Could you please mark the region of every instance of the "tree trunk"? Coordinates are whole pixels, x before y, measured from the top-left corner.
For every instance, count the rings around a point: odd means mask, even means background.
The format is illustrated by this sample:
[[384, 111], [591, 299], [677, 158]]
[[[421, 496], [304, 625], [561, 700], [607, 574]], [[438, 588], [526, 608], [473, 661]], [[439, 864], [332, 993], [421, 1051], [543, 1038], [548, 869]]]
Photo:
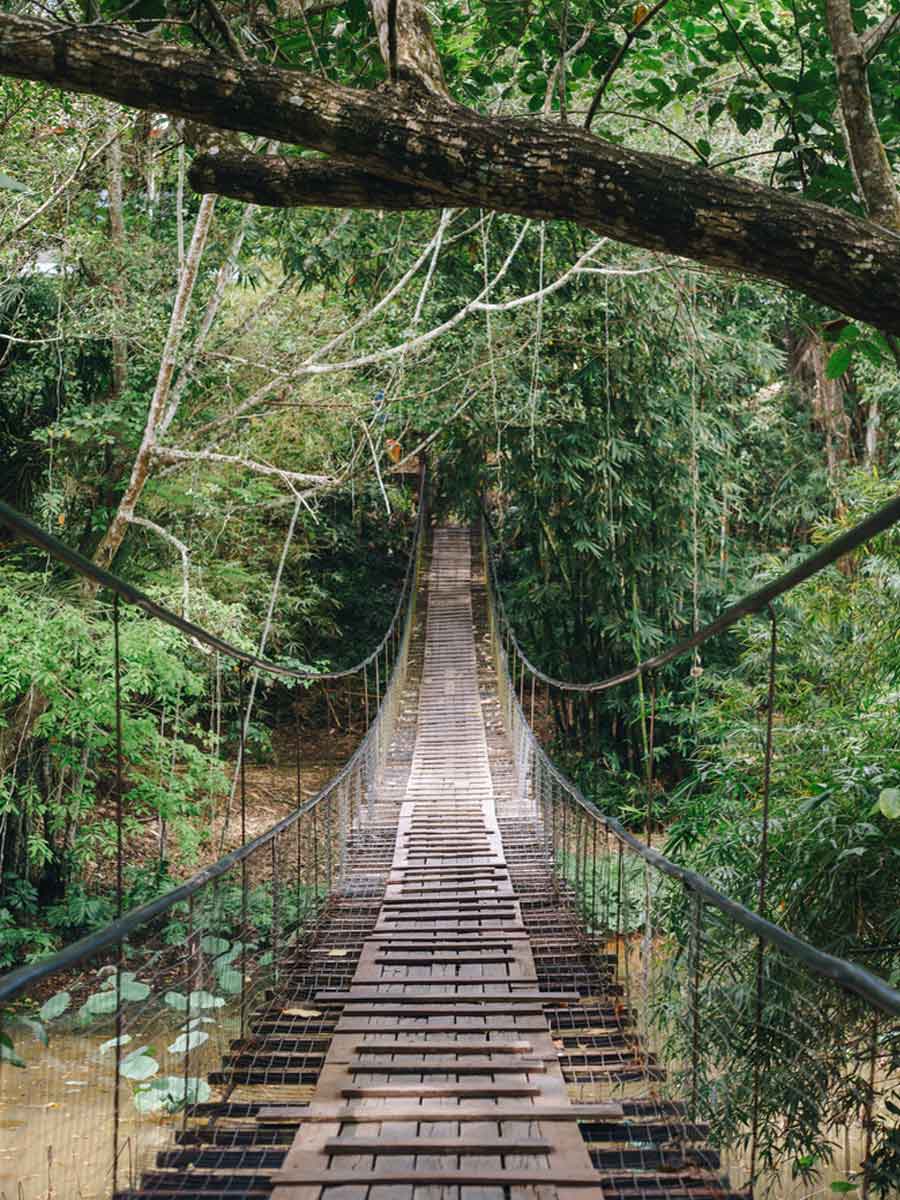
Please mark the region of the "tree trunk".
[[429, 21], [422, 5], [415, 0], [371, 0], [371, 9], [378, 36], [380, 51], [392, 81], [420, 82], [435, 95], [449, 99], [441, 63], [435, 47]]
[[[231, 130], [241, 130], [337, 156], [360, 171], [355, 195], [344, 189], [342, 206], [373, 206], [367, 176], [376, 190], [388, 180], [436, 196], [435, 208], [448, 205], [481, 207], [543, 219], [567, 219], [622, 241], [783, 283], [889, 332], [900, 332], [900, 237], [872, 223], [774, 189], [653, 154], [625, 149], [566, 125], [487, 116], [437, 97], [419, 84], [369, 91], [340, 86], [320, 77], [250, 63], [232, 64], [182, 47], [166, 45], [111, 26], [63, 27], [41, 19], [5, 14], [0, 22], [0, 73], [32, 79]], [[321, 192], [305, 193], [306, 169], [298, 167], [293, 203], [327, 203]], [[198, 171], [210, 173], [220, 193], [229, 195], [228, 178], [217, 174], [215, 156], [202, 158]]]
[[826, 371], [830, 350], [818, 332], [810, 330], [798, 340], [793, 350], [792, 372], [808, 393], [811, 399], [813, 420], [824, 433], [826, 445], [826, 466], [829, 480], [834, 483], [842, 465], [852, 459], [851, 436], [851, 422], [844, 403], [845, 386], [840, 379], [829, 379]]
[[878, 400], [873, 397], [868, 402], [865, 435], [864, 462], [866, 469], [872, 472], [877, 465], [878, 459], [878, 433], [880, 425], [880, 412]]
[[[180, 346], [186, 324], [188, 309], [215, 207], [215, 196], [204, 196], [197, 215], [192, 239], [180, 277], [171, 315], [169, 329], [141, 443], [133, 465], [129, 481], [116, 513], [94, 555], [94, 563], [108, 569], [120, 547], [151, 470], [159, 423], [165, 411]], [[84, 584], [84, 593], [89, 596], [96, 595], [98, 584], [87, 579]]]
[[862, 38], [855, 31], [850, 0], [826, 0], [827, 25], [835, 61], [841, 113], [851, 167], [862, 193], [862, 199], [871, 220], [894, 229], [900, 228], [900, 197], [875, 118], [868, 81], [866, 57]]

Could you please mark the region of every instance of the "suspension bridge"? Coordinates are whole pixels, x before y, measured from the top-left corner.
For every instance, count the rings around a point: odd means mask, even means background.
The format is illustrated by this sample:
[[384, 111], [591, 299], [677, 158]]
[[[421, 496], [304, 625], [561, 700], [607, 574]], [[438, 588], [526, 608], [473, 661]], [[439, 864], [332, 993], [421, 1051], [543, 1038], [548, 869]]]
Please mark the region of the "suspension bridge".
[[[807, 945], [669, 860], [590, 806], [547, 757], [532, 730], [538, 673], [523, 655], [501, 607], [482, 532], [454, 525], [430, 529], [421, 497], [419, 526], [397, 612], [382, 643], [363, 664], [366, 736], [333, 781], [289, 816], [188, 881], [52, 957], [0, 979], [4, 1029], [17, 1048], [36, 1024], [42, 1031], [28, 1060], [37, 1092], [28, 1124], [0, 1133], [0, 1192], [8, 1199], [115, 1196], [121, 1200], [554, 1200], [744, 1200], [755, 1195], [897, 1194], [900, 995], [878, 976]], [[242, 700], [247, 669], [302, 676], [237, 650], [89, 564], [14, 513], [1, 517], [28, 538], [113, 591], [117, 630], [121, 599], [239, 663]], [[80, 1046], [91, 1099], [87, 1122], [72, 1121], [39, 1091], [50, 1087], [44, 1057], [61, 1043]], [[896, 503], [715, 622], [710, 637], [898, 519]], [[243, 776], [245, 721], [239, 755], [239, 799], [244, 829], [247, 800]], [[126, 794], [120, 737], [117, 799]], [[807, 1119], [803, 1135], [791, 1118], [801, 1108]], [[118, 636], [114, 680], [121, 687]]]

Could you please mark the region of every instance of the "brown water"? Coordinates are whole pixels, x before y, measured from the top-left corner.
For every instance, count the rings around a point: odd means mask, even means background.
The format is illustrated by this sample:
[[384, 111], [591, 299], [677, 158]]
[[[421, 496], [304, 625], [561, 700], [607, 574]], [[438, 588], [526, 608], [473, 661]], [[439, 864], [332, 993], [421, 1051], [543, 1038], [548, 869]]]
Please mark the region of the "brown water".
[[[57, 1031], [51, 1024], [49, 1045], [45, 1047], [24, 1032], [14, 1031], [16, 1051], [26, 1062], [24, 1069], [0, 1063], [0, 1200], [99, 1200], [111, 1194], [115, 1092], [115, 1051], [99, 1049], [114, 1034], [112, 1029]], [[152, 1164], [157, 1150], [173, 1146], [173, 1135], [184, 1119], [178, 1114], [138, 1114], [132, 1098], [134, 1083], [122, 1078], [119, 1089], [120, 1119], [118, 1183], [122, 1187]], [[248, 767], [248, 838], [264, 831], [294, 806], [294, 768]], [[156, 1009], [127, 1016], [130, 1041], [123, 1054], [151, 1044], [161, 1074], [181, 1075], [185, 1056], [165, 1051], [180, 1032], [185, 1018], [169, 1009]], [[203, 1077], [220, 1066], [228, 1041], [237, 1034], [237, 1017], [215, 1009], [215, 1023], [201, 1027], [211, 1035], [208, 1042], [190, 1055], [190, 1075]], [[334, 763], [304, 763], [303, 799], [311, 797], [337, 771]], [[207, 860], [214, 860], [219, 845], [220, 823], [215, 823]], [[234, 815], [227, 848], [239, 841], [239, 826]]]
[[[52, 1037], [48, 1047], [16, 1041], [17, 1052], [27, 1061], [26, 1069], [4, 1067], [0, 1076], [0, 1192], [5, 1200], [45, 1200], [82, 1197], [86, 1200], [108, 1194], [111, 1174], [115, 1065], [111, 1051], [103, 1056], [98, 1050], [105, 1036], [63, 1035]], [[136, 1149], [138, 1143], [162, 1144], [176, 1118], [138, 1119], [126, 1081], [121, 1087], [122, 1133]]]
[[[51, 1032], [49, 1046], [16, 1037], [16, 1050], [26, 1062], [25, 1069], [5, 1066], [0, 1071], [0, 1200], [100, 1200], [111, 1193], [115, 1094], [115, 1051], [101, 1052], [100, 1047], [112, 1034], [108, 1029], [101, 1033]], [[135, 1083], [123, 1078], [120, 1085], [119, 1187], [138, 1179], [141, 1171], [151, 1166], [157, 1150], [172, 1146], [172, 1135], [184, 1118], [179, 1114], [137, 1112], [132, 1095]], [[159, 1075], [182, 1075], [185, 1055], [169, 1053], [166, 1048], [180, 1034], [184, 1019], [171, 1012], [155, 1012], [131, 1027], [132, 1042], [124, 1049], [126, 1054], [149, 1042], [160, 1065]], [[203, 1027], [211, 1033], [208, 1043], [190, 1053], [190, 1076], [204, 1076], [219, 1065], [224, 1048], [237, 1031], [238, 1017], [218, 1011], [215, 1024]]]

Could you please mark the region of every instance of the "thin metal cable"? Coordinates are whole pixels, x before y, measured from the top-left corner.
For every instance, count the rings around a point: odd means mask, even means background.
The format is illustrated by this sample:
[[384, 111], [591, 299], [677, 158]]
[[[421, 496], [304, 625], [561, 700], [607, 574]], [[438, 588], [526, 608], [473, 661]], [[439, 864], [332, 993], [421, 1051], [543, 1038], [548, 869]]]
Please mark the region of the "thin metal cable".
[[703, 626], [695, 633], [655, 656], [638, 663], [616, 675], [600, 680], [583, 683], [574, 683], [549, 676], [531, 662], [512, 631], [499, 588], [491, 540], [487, 527], [485, 533], [489, 549], [488, 560], [489, 583], [505, 638], [524, 666], [539, 679], [562, 691], [579, 692], [596, 692], [606, 690], [637, 678], [665, 665], [728, 629], [742, 619], [767, 609], [774, 599], [790, 591], [843, 557], [900, 522], [900, 497], [899, 495], [809, 556], [800, 564], [729, 606], [719, 617]]
[[[114, 680], [115, 712], [115, 738], [116, 760], [115, 770], [116, 856], [116, 917], [122, 919], [124, 903], [123, 767], [122, 708], [122, 691], [119, 596], [115, 595], [113, 606]], [[121, 1116], [121, 1073], [123, 1030], [123, 1007], [122, 986], [124, 963], [124, 938], [119, 938], [116, 949], [116, 972], [115, 1055], [115, 1079], [113, 1091], [113, 1134], [112, 1191], [114, 1196], [118, 1191], [119, 1139]]]

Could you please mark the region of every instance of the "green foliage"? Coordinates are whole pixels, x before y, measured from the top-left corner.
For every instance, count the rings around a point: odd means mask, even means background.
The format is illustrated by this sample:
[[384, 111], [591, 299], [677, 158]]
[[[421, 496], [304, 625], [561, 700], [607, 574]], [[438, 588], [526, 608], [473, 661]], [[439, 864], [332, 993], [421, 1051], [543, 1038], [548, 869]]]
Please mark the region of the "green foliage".
[[[334, 378], [292, 380], [289, 369], [384, 299], [435, 233], [434, 213], [253, 212], [222, 310], [165, 442], [342, 478], [353, 463], [353, 484], [300, 511], [292, 543], [281, 559], [293, 499], [279, 478], [208, 460], [154, 467], [138, 512], [187, 545], [190, 616], [249, 648], [267, 620], [274, 571], [282, 577], [265, 652], [290, 664], [349, 665], [380, 637], [396, 598], [409, 539], [410, 495], [387, 476], [388, 517], [358, 425], [369, 421], [377, 462], [433, 438], [438, 513], [473, 517], [487, 492], [497, 521], [508, 610], [530, 656], [550, 673], [581, 681], [613, 672], [665, 646], [893, 491], [900, 407], [893, 345], [874, 332], [746, 281], [728, 283], [607, 244], [591, 265], [612, 275], [576, 275], [542, 302], [470, 317], [453, 335]], [[44, 212], [37, 209], [109, 125], [107, 107], [4, 81], [3, 192], [21, 232], [1, 255], [0, 492], [87, 554], [108, 529], [141, 441], [176, 282], [177, 131], [141, 119], [123, 135], [125, 247], [108, 238], [108, 165], [101, 155]], [[595, 0], [540, 6], [442, 1], [429, 8], [451, 93], [485, 110], [581, 118], [620, 48], [634, 35], [593, 125], [602, 136], [742, 174], [852, 210], [861, 209], [838, 123], [834, 72], [819, 5], [810, 0], [677, 0], [637, 32], [633, 6]], [[890, 536], [842, 571], [821, 577], [781, 605], [768, 912], [811, 940], [899, 979], [895, 901], [900, 857], [900, 761], [896, 741], [898, 552]], [[112, 917], [115, 751], [110, 613], [27, 549], [5, 551], [0, 589], [0, 732], [19, 747], [0, 787], [3, 898], [0, 902], [0, 967], [36, 957]], [[649, 681], [571, 705], [551, 697], [554, 748], [597, 804], [642, 828], [650, 798], [670, 852], [749, 904], [756, 902], [768, 628], [751, 623]], [[122, 627], [125, 839], [136, 846], [156, 829], [161, 843], [128, 869], [126, 905], [158, 895], [204, 853], [204, 834], [238, 733], [236, 673], [125, 608]], [[0, 1045], [5, 1061], [22, 1063], [13, 1042], [59, 1023], [108, 1028], [116, 1004], [160, 1007], [179, 1030], [159, 1046], [131, 1047], [120, 1063], [140, 1113], [173, 1112], [210, 1092], [165, 1059], [205, 1045], [204, 1021], [216, 1019], [273, 951], [271, 886], [252, 886], [246, 929], [240, 887], [226, 879], [213, 897], [178, 906], [131, 951], [133, 972], [105, 973], [86, 991], [57, 993]], [[829, 1154], [820, 1132], [861, 1101], [861, 1073], [845, 1054], [861, 1027], [859, 1013], [825, 1004], [814, 1030], [822, 1053], [796, 1066], [797, 997], [813, 1002], [777, 959], [766, 964], [767, 1021], [776, 1033], [762, 1058], [753, 1042], [754, 957], [728, 928], [710, 927], [705, 951], [717, 981], [704, 1003], [712, 1049], [730, 1066], [732, 1135], [746, 1118], [755, 1065], [765, 1081], [764, 1134], [788, 1125], [786, 1148], [802, 1178]], [[353, 331], [353, 353], [376, 355], [453, 317], [522, 241], [490, 299], [510, 301], [561, 275], [589, 243], [586, 230], [457, 213], [432, 278]], [[228, 15], [246, 54], [360, 87], [385, 77], [365, 0], [315, 7], [306, 19], [273, 1]], [[634, 935], [663, 903], [638, 862], [608, 860], [579, 902]], [[131, 527], [115, 568], [175, 608], [187, 603], [178, 554], [151, 527]], [[251, 760], [271, 759], [301, 693], [261, 681], [247, 743]], [[789, 352], [807, 326], [820, 338], [847, 445], [837, 459], [822, 393], [800, 381]], [[184, 343], [196, 335], [243, 210], [220, 200]], [[869, 81], [889, 160], [900, 154], [896, 85], [900, 37], [873, 60]], [[169, 17], [161, 37], [222, 43], [205, 13], [144, 0], [128, 16], [141, 24]], [[194, 991], [148, 966], [184, 943], [190, 927], [208, 961]], [[898, 1139], [880, 1128], [869, 1182], [886, 1193], [897, 1176]], [[683, 970], [688, 916], [674, 899], [667, 909], [674, 975]], [[312, 890], [281, 897], [284, 931], [296, 929], [321, 901]], [[556, 90], [550, 88], [562, 51], [586, 34]], [[127, 350], [127, 380], [114, 385], [113, 350]], [[275, 377], [266, 404], [241, 413], [242, 404]], [[217, 696], [222, 698], [222, 744], [210, 738]], [[26, 737], [17, 734], [32, 702], [41, 709]], [[104, 20], [123, 15], [119, 0], [103, 0]], [[577, 889], [577, 855], [560, 864]], [[860, 32], [876, 18], [857, 4]], [[880, 418], [874, 455], [863, 451]]]
[[[779, 604], [775, 731], [771, 799], [769, 905], [778, 920], [817, 945], [889, 972], [892, 958], [880, 958], [872, 948], [894, 944], [900, 931], [892, 895], [900, 880], [900, 830], [894, 818], [900, 763], [895, 721], [898, 675], [896, 607], [900, 561], [900, 541], [893, 531], [859, 554], [848, 573], [832, 569], [810, 581]], [[711, 876], [724, 891], [753, 905], [758, 857], [763, 737], [769, 632], [763, 621], [741, 627], [739, 658], [734, 671], [706, 671], [691, 713], [698, 739], [691, 774], [670, 798], [669, 846], [674, 853]], [[858, 476], [841, 523], [846, 525], [892, 493], [893, 486]], [[835, 533], [836, 524], [822, 522], [816, 537]], [[782, 566], [771, 562], [767, 574]]]
[[158, 1077], [136, 1089], [133, 1098], [136, 1109], [142, 1114], [150, 1114], [159, 1112], [176, 1113], [182, 1110], [186, 1104], [206, 1103], [211, 1097], [211, 1089], [204, 1079], [196, 1077], [180, 1075]]
[[[802, 0], [675, 0], [653, 19], [636, 25], [637, 6], [604, 0], [571, 0], [566, 5], [524, 6], [492, 0], [474, 8], [454, 0], [442, 0], [428, 9], [449, 88], [459, 101], [485, 109], [500, 101], [506, 109], [527, 113], [583, 112], [623, 46], [629, 51], [612, 76], [594, 126], [612, 141], [649, 143], [664, 129], [667, 151], [725, 171], [753, 172], [772, 184], [823, 202], [857, 210], [860, 204], [839, 121], [833, 54], [820, 3]], [[235, 14], [234, 27], [249, 53], [292, 67], [325, 74], [350, 86], [377, 86], [385, 73], [364, 0], [322, 10], [300, 23], [293, 12], [271, 0], [266, 15]], [[900, 125], [895, 97], [900, 48], [897, 38], [888, 38], [868, 65], [869, 86], [887, 157], [895, 163], [900, 152]], [[855, 5], [858, 32], [865, 34], [881, 20], [881, 9]], [[566, 61], [565, 88], [551, 87], [563, 50], [581, 47]], [[199, 36], [218, 42], [220, 35], [200, 19]]]
[[[750, 509], [744, 459], [755, 445], [754, 400], [781, 364], [777, 350], [746, 337], [745, 321], [759, 320], [759, 296], [742, 287], [738, 312], [729, 289], [710, 287], [695, 292], [688, 347], [672, 340], [665, 318], [681, 301], [658, 281], [620, 284], [609, 296], [602, 313], [603, 339], [596, 344], [596, 298], [574, 292], [559, 304], [560, 331], [548, 334], [542, 347], [542, 386], [536, 394], [519, 381], [521, 399], [504, 424], [495, 470], [483, 480], [493, 493], [503, 556], [504, 600], [528, 656], [551, 676], [576, 681], [603, 678], [683, 637], [693, 621], [695, 569], [698, 618], [718, 609], [733, 579], [723, 571], [714, 533], [724, 515], [738, 523]], [[612, 773], [638, 780], [644, 775], [647, 705], [636, 688], [620, 688], [568, 705], [552, 696], [554, 719], [565, 748], [590, 749]], [[680, 686], [691, 664], [679, 663], [656, 679], [656, 687]], [[494, 440], [485, 412], [482, 447]], [[663, 729], [657, 743], [664, 747], [670, 731]], [[547, 322], [558, 313], [548, 301]]]
[[[855, 556], [845, 570], [829, 569], [777, 603], [778, 648], [765, 914], [824, 951], [859, 962], [897, 984], [900, 979], [896, 898], [900, 877], [900, 836], [895, 814], [900, 780], [900, 751], [896, 737], [899, 535], [891, 530]], [[760, 1088], [760, 1163], [808, 1179], [835, 1157], [827, 1131], [862, 1106], [869, 1091], [872, 1009], [838, 987], [830, 987], [796, 960], [768, 946], [763, 961], [763, 1038], [756, 1033], [758, 952], [755, 941], [722, 915], [707, 907], [702, 926], [703, 979], [697, 996], [704, 1041], [701, 1105], [713, 1115], [713, 1136], [727, 1143], [742, 1138], [750, 1116], [756, 1079]], [[710, 878], [718, 890], [754, 909], [758, 904], [769, 635], [768, 621], [746, 621], [731, 636], [739, 651], [733, 667], [709, 669], [681, 702], [694, 743], [685, 780], [668, 796], [667, 854]], [[675, 1059], [689, 1051], [691, 1032], [682, 1022], [692, 910], [681, 889], [671, 888], [656, 910], [679, 952], [671, 959], [657, 1014]], [[867, 1178], [874, 1195], [893, 1195], [899, 1176], [893, 1092], [888, 1091], [887, 1110], [874, 1118]], [[846, 478], [841, 519], [819, 522], [814, 540], [832, 536], [894, 493], [894, 486], [861, 474]], [[879, 1078], [890, 1080], [900, 1065], [892, 1038], [878, 1039]], [[762, 564], [759, 582], [783, 567], [775, 558]], [[839, 1180], [835, 1192], [851, 1192], [858, 1184]]]
[[[18, 830], [17, 859], [6, 861], [13, 874], [5, 891], [2, 943], [5, 963], [46, 953], [54, 941], [100, 925], [114, 915], [109, 894], [100, 881], [117, 843], [112, 809], [115, 757], [115, 723], [111, 621], [108, 610], [89, 611], [45, 592], [24, 572], [7, 571], [0, 583], [0, 708], [13, 724], [18, 707], [39, 693], [44, 703], [30, 742], [0, 785], [0, 808], [8, 826]], [[126, 836], [136, 834], [148, 816], [166, 821], [175, 844], [190, 862], [199, 847], [200, 818], [209, 803], [210, 790], [224, 786], [221, 769], [208, 753], [209, 732], [198, 720], [207, 680], [200, 658], [187, 656], [176, 633], [126, 610], [122, 616], [123, 704], [122, 742], [126, 773], [123, 803], [127, 816]], [[52, 899], [42, 914], [50, 936], [37, 923], [39, 896]]]

